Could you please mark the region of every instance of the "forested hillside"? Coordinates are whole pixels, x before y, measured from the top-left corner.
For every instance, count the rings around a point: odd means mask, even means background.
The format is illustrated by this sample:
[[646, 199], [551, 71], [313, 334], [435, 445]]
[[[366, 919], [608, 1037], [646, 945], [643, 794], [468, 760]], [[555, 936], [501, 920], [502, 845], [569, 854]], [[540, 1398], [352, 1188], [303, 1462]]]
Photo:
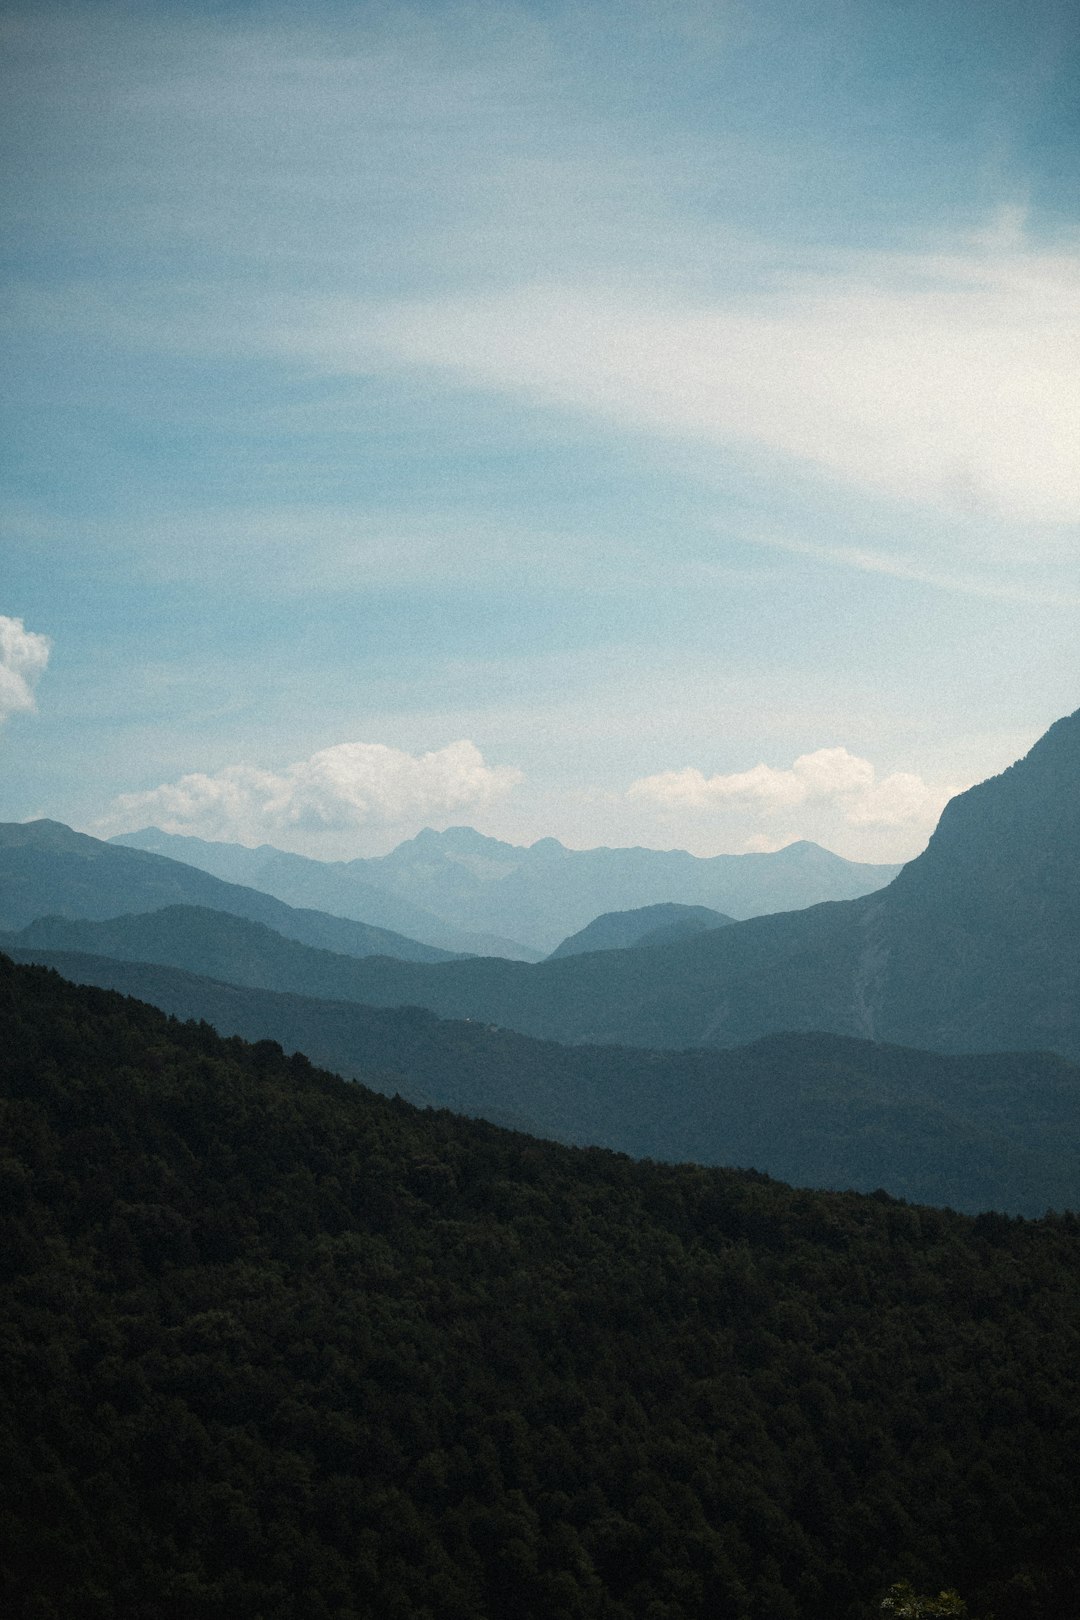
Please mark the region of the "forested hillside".
[[871, 1620], [892, 1581], [959, 1588], [975, 1617], [1058, 1620], [1073, 1611], [1080, 1574], [1080, 1394], [1080, 1227], [1071, 1215], [1037, 1222], [951, 1215], [872, 1197], [796, 1192], [755, 1175], [635, 1163], [607, 1152], [570, 1150], [378, 1097], [263, 1043], [249, 1047], [119, 998], [0, 960], [4, 1330], [2, 1600], [11, 1620], [189, 1620], [475, 1620]]
[[822, 1034], [782, 1034], [736, 1049], [661, 1052], [614, 1046], [561, 1046], [472, 1021], [441, 1020], [419, 1008], [379, 1008], [244, 988], [154, 964], [116, 961], [60, 951], [19, 951], [19, 960], [46, 962], [71, 979], [132, 994], [182, 1018], [206, 1019], [222, 1034], [273, 1039], [346, 1076], [360, 1076], [381, 1090], [578, 1145], [601, 1145], [648, 1158], [756, 1168], [801, 1186], [885, 1191], [914, 1201], [965, 1210], [1040, 1215], [1048, 1208], [1080, 1208], [1080, 1067], [1049, 1053], [947, 1056]]

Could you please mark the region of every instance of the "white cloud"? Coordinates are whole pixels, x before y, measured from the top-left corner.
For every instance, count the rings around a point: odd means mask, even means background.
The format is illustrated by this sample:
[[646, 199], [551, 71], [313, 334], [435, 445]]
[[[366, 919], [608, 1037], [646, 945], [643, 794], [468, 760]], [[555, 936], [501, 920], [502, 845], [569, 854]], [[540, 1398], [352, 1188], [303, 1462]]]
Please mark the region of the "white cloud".
[[761, 763], [743, 772], [705, 776], [700, 769], [689, 767], [638, 779], [627, 789], [628, 797], [650, 803], [665, 812], [718, 810], [738, 806], [765, 815], [777, 815], [814, 802], [832, 804], [848, 825], [897, 827], [932, 823], [956, 789], [934, 789], [912, 773], [892, 773], [879, 780], [872, 762], [853, 755], [844, 747], [830, 747], [799, 756], [789, 769], [778, 769]]
[[290, 829], [317, 831], [393, 825], [483, 808], [503, 798], [524, 776], [514, 767], [487, 765], [475, 743], [463, 739], [419, 756], [379, 744], [351, 742], [324, 749], [277, 772], [246, 765], [230, 766], [212, 775], [197, 772], [151, 790], [119, 796], [99, 828], [105, 831], [128, 830], [151, 822], [170, 832], [249, 840]]
[[934, 790], [916, 774], [897, 772], [887, 776], [856, 797], [845, 808], [847, 822], [857, 826], [879, 826], [896, 827], [936, 822], [946, 801], [959, 789]]
[[32, 711], [35, 707], [33, 688], [48, 663], [51, 643], [46, 636], [26, 630], [22, 619], [0, 615], [0, 723], [14, 713]]

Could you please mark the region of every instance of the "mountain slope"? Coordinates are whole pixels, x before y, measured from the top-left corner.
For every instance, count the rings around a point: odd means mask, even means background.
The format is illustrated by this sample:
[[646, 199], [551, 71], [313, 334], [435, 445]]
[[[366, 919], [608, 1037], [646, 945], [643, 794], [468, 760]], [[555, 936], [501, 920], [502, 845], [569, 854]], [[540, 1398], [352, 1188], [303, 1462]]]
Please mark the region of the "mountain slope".
[[72, 951], [127, 961], [154, 963], [248, 987], [286, 991], [313, 997], [357, 1000], [355, 982], [359, 962], [356, 957], [310, 947], [245, 918], [200, 907], [178, 906], [100, 921], [51, 917], [39, 918], [18, 933], [0, 933], [0, 949]]
[[471, 933], [366, 879], [363, 861], [320, 861], [264, 845], [255, 848], [167, 833], [153, 826], [111, 838], [111, 844], [150, 851], [186, 863], [225, 881], [255, 888], [295, 907], [315, 909], [395, 931], [455, 954], [503, 955], [511, 959], [538, 960], [542, 952], [498, 935]]
[[248, 918], [313, 947], [358, 957], [379, 952], [418, 962], [448, 961], [450, 953], [386, 930], [312, 910], [294, 908], [256, 890], [221, 881], [193, 867], [154, 853], [119, 847], [76, 832], [58, 822], [0, 823], [0, 928], [13, 931], [44, 915], [106, 919], [125, 913], [153, 911], [169, 905], [199, 906]]
[[898, 868], [853, 864], [809, 842], [798, 842], [776, 853], [695, 857], [683, 851], [661, 851], [641, 848], [570, 850], [551, 837], [524, 848], [483, 837], [465, 826], [438, 833], [427, 830], [387, 855], [363, 863], [372, 880], [434, 910], [462, 918], [471, 927], [528, 930], [527, 939], [549, 951], [603, 913], [668, 902], [704, 906], [740, 918], [864, 894], [880, 888], [894, 876]]
[[1027, 1215], [1080, 1206], [1080, 1067], [1050, 1055], [1033, 1053], [959, 1057], [882, 1046], [829, 1035], [784, 1035], [727, 1051], [653, 1052], [630, 1048], [556, 1045], [473, 1022], [447, 1022], [417, 1008], [380, 1009], [243, 988], [157, 965], [116, 961], [61, 951], [5, 947], [17, 960], [46, 963], [70, 979], [132, 994], [181, 1018], [205, 1020], [222, 1034], [278, 1041], [287, 1052], [301, 1050], [324, 1066], [393, 1094], [571, 1143], [604, 1146], [650, 1159], [750, 1166], [801, 1186], [888, 1192], [910, 1200], [975, 1212], [992, 1209]]
[[426, 965], [371, 958], [360, 965], [356, 995], [376, 1005], [423, 1005], [445, 1017], [473, 1018], [549, 1039], [630, 1043], [650, 1047], [740, 1044], [766, 1034], [794, 1030], [819, 1030], [945, 1051], [1049, 1049], [1080, 1058], [1080, 712], [1057, 723], [1016, 766], [950, 801], [926, 851], [879, 893], [749, 920], [649, 951], [601, 952], [534, 965], [479, 960]]
[[[368, 911], [374, 891], [417, 921], [392, 925], [441, 945], [468, 935], [520, 938], [545, 955], [600, 914], [667, 902], [703, 906], [740, 918], [866, 894], [888, 883], [899, 868], [852, 863], [810, 842], [797, 842], [775, 853], [697, 857], [684, 852], [637, 848], [572, 851], [550, 837], [525, 848], [486, 837], [466, 826], [438, 832], [427, 829], [386, 856], [335, 863], [312, 861], [264, 846], [256, 851], [148, 830], [122, 835], [115, 842], [169, 854], [233, 880], [249, 883], [289, 900], [382, 922], [394, 912]], [[518, 954], [503, 941], [500, 949], [475, 943], [453, 946], [504, 955]], [[436, 936], [429, 926], [433, 912], [453, 934]]]
[[631, 948], [635, 946], [674, 942], [678, 938], [691, 937], [712, 928], [730, 924], [734, 919], [706, 907], [665, 903], [624, 911], [606, 913], [596, 918], [583, 929], [564, 940], [550, 955], [549, 960], [593, 951]]
[[372, 1096], [262, 1042], [251, 1047], [0, 959], [0, 1076], [5, 1303], [0, 1429], [6, 1484], [0, 1601], [11, 1620], [201, 1615], [267, 1620], [346, 1616], [615, 1620], [817, 1616], [871, 1620], [892, 1581], [961, 1588], [975, 1613], [1048, 1620], [1072, 1614], [1080, 1561], [1076, 1362], [1080, 1347], [1080, 1242], [1075, 1221], [973, 1220], [877, 1198], [798, 1192], [753, 1175], [634, 1163], [607, 1153], [574, 1151]]

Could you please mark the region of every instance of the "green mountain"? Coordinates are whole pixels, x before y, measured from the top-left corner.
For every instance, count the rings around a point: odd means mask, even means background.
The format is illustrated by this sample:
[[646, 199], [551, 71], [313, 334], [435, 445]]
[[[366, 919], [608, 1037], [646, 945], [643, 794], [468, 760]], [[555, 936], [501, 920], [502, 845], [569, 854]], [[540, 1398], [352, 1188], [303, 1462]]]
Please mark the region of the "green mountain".
[[1080, 1068], [1050, 1054], [1028, 1053], [968, 1057], [926, 1053], [823, 1034], [782, 1035], [728, 1051], [651, 1052], [633, 1048], [556, 1045], [473, 1022], [444, 1021], [418, 1008], [380, 1009], [237, 987], [166, 967], [49, 950], [6, 947], [20, 960], [47, 963], [70, 979], [132, 994], [179, 1017], [205, 1020], [222, 1034], [278, 1041], [287, 1052], [302, 1051], [325, 1067], [422, 1104], [448, 1108], [565, 1142], [610, 1147], [642, 1158], [752, 1167], [798, 1185], [874, 1191], [975, 1213], [991, 1209], [1027, 1215], [1080, 1206]]
[[[707, 907], [738, 918], [805, 907], [822, 901], [851, 898], [879, 889], [896, 875], [897, 867], [852, 863], [810, 842], [797, 842], [776, 853], [695, 857], [683, 851], [661, 851], [642, 848], [571, 850], [549, 837], [526, 848], [489, 838], [465, 826], [437, 832], [429, 828], [385, 856], [340, 863], [310, 862], [272, 850], [249, 851], [237, 845], [207, 844], [150, 829], [122, 836], [121, 842], [169, 854], [283, 897], [330, 910], [330, 888], [345, 900], [355, 882], [368, 894], [372, 885], [397, 901], [436, 915], [455, 930], [520, 939], [544, 955], [602, 913], [670, 902]], [[423, 939], [435, 936], [409, 927]]]
[[568, 1149], [372, 1095], [261, 1042], [251, 1047], [132, 1002], [0, 960], [0, 1226], [4, 1296], [0, 1603], [10, 1620], [144, 1620], [495, 1620], [871, 1620], [894, 1581], [961, 1590], [973, 1616], [1057, 1620], [1073, 1612], [1080, 1569], [1079, 1395], [1080, 1229], [1074, 1216], [1031, 1222], [926, 1210], [879, 1197], [798, 1192], [758, 1177]]
[[101, 919], [177, 905], [204, 907], [246, 918], [313, 947], [358, 957], [378, 953], [415, 961], [432, 962], [450, 960], [450, 953], [383, 929], [313, 910], [297, 909], [258, 891], [218, 880], [193, 867], [153, 853], [115, 846], [46, 819], [33, 822], [0, 824], [0, 930], [16, 930], [39, 917], [52, 915]]
[[1057, 723], [1018, 765], [950, 801], [927, 850], [879, 894], [749, 920], [650, 950], [598, 952], [527, 965], [488, 959], [425, 965], [372, 957], [360, 965], [355, 995], [375, 1005], [420, 1005], [449, 1018], [471, 1018], [547, 1039], [665, 1047], [738, 1045], [774, 1032], [818, 1030], [943, 1051], [1047, 1049], [1080, 1058], [1080, 712]]
[[605, 913], [578, 932], [564, 940], [551, 954], [551, 959], [603, 950], [621, 949], [671, 943], [679, 939], [692, 937], [713, 928], [730, 924], [734, 919], [706, 907], [664, 903], [631, 910]]
[[266, 844], [253, 848], [234, 843], [209, 841], [149, 827], [133, 833], [117, 835], [110, 843], [160, 854], [208, 872], [225, 881], [247, 886], [272, 895], [294, 907], [312, 908], [395, 931], [455, 954], [499, 955], [518, 960], [538, 961], [544, 952], [496, 934], [469, 932], [367, 879], [364, 861], [322, 861], [279, 850]]

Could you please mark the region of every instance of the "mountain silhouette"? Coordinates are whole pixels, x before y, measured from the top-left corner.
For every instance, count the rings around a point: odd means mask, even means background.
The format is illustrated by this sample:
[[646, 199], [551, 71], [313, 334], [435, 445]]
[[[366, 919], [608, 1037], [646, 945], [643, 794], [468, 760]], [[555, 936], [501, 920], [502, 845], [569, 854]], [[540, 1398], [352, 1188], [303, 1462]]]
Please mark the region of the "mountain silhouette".
[[[1031, 1216], [1078, 1205], [1080, 1190], [1080, 1066], [1049, 1053], [940, 1054], [816, 1033], [775, 1035], [736, 1049], [661, 1052], [617, 1046], [560, 1045], [471, 1021], [442, 1020], [419, 1008], [378, 1008], [213, 980], [169, 966], [3, 942], [3, 950], [17, 961], [51, 966], [70, 980], [132, 995], [180, 1018], [211, 1024], [221, 1035], [279, 1042], [286, 1052], [301, 1051], [321, 1065], [384, 1092], [574, 1145], [608, 1147], [638, 1158], [754, 1168], [800, 1186], [872, 1191], [976, 1213], [990, 1209]], [[267, 932], [228, 918], [240, 929]], [[246, 960], [229, 971], [248, 973]]]
[[381, 952], [423, 962], [445, 961], [453, 954], [396, 933], [315, 910], [294, 908], [254, 889], [222, 881], [184, 863], [154, 853], [121, 847], [75, 831], [61, 823], [45, 819], [32, 822], [0, 824], [0, 930], [17, 930], [43, 916], [102, 919], [157, 910], [169, 906], [199, 906], [249, 919], [315, 948], [355, 956]]
[[628, 910], [604, 913], [581, 930], [565, 939], [551, 954], [551, 959], [597, 951], [641, 947], [669, 943], [732, 923], [734, 919], [707, 907], [664, 903]]
[[545, 953], [497, 934], [469, 931], [369, 879], [365, 860], [324, 861], [281, 850], [267, 843], [251, 848], [240, 844], [169, 833], [153, 826], [119, 835], [108, 841], [115, 845], [146, 850], [190, 865], [227, 882], [249, 886], [295, 907], [312, 908], [400, 933], [453, 954], [499, 955], [522, 960], [537, 961]]
[[1056, 723], [1022, 761], [951, 800], [927, 849], [878, 894], [752, 919], [647, 951], [607, 951], [528, 964], [482, 959], [427, 965], [371, 957], [356, 974], [356, 997], [378, 1005], [420, 1004], [445, 1017], [473, 1018], [553, 1040], [619, 1042], [650, 1047], [729, 1046], [783, 1031], [817, 1030], [950, 1052], [1045, 1048], [1080, 1057], [1080, 712]]
[[604, 847], [573, 851], [549, 836], [527, 847], [490, 838], [467, 826], [424, 830], [384, 856], [325, 863], [262, 846], [255, 850], [166, 833], [153, 827], [120, 836], [112, 842], [168, 855], [234, 882], [249, 884], [288, 902], [359, 917], [454, 950], [537, 960], [602, 914], [670, 903], [705, 907], [739, 919], [862, 895], [879, 889], [896, 875], [898, 867], [851, 862], [809, 841], [797, 841], [776, 852], [698, 857], [685, 851]]

